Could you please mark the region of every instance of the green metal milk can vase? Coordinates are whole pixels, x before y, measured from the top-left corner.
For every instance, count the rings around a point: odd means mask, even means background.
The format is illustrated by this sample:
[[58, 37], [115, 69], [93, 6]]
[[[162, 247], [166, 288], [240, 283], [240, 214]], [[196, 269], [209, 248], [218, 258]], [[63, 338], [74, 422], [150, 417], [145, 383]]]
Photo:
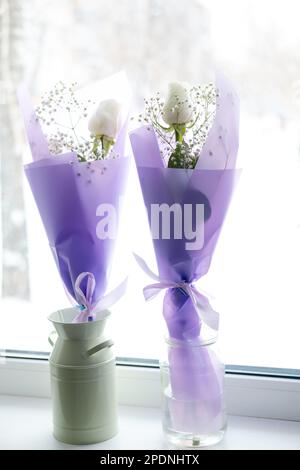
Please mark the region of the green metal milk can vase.
[[75, 308], [69, 308], [54, 312], [48, 318], [54, 325], [57, 335], [56, 342], [54, 338], [55, 331], [49, 337], [49, 343], [54, 346], [50, 357], [51, 389], [53, 408], [53, 436], [60, 441], [72, 444], [89, 444], [104, 441], [114, 436], [117, 432], [117, 410], [115, 357], [112, 348], [113, 342], [104, 336], [104, 331], [106, 320], [110, 312], [106, 310], [97, 313], [94, 321], [79, 323], [72, 323], [79, 311]]

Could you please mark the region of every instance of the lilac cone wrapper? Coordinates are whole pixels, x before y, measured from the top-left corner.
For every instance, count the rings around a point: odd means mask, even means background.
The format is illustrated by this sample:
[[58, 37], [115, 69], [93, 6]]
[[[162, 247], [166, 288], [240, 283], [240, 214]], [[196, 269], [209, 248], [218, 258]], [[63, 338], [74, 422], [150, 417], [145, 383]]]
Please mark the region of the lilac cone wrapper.
[[[120, 131], [113, 149], [114, 155], [119, 153], [120, 157], [84, 163], [78, 161], [75, 153], [68, 153], [57, 156], [49, 153], [47, 141], [38, 121], [27, 90], [22, 86], [19, 90], [19, 101], [24, 120], [27, 135], [33, 158], [33, 162], [25, 166], [25, 172], [41, 217], [58, 270], [68, 295], [74, 303], [79, 303], [75, 289], [76, 280], [83, 273], [92, 273], [95, 283], [90, 300], [91, 306], [96, 308], [107, 288], [109, 274], [115, 242], [115, 238], [98, 238], [96, 228], [100, 220], [97, 210], [100, 204], [111, 204], [116, 210], [116, 224], [118, 223], [120, 198], [124, 192], [129, 163], [129, 159], [124, 156], [124, 150], [127, 127], [126, 121]], [[81, 282], [81, 289], [84, 293], [88, 287], [88, 277]], [[85, 317], [81, 316], [82, 321], [87, 321]]]
[[[216, 116], [194, 171], [190, 170], [166, 168], [153, 129], [146, 126], [137, 129], [130, 134], [131, 142], [148, 217], [151, 225], [151, 204], [180, 204], [183, 216], [182, 225], [186, 216], [191, 218], [190, 214], [185, 215], [184, 204], [190, 204], [194, 207], [198, 204], [204, 204], [204, 220], [196, 227], [197, 219], [192, 211], [192, 225], [197, 232], [203, 229], [203, 245], [198, 249], [187, 249], [185, 231], [180, 239], [176, 239], [171, 229], [171, 239], [156, 238], [153, 242], [160, 279], [179, 283], [183, 281], [192, 284], [208, 272], [215, 247], [219, 237], [239, 171], [235, 169], [238, 146], [239, 100], [230, 82], [220, 73], [216, 78], [216, 85], [218, 92]], [[184, 289], [174, 287], [167, 290], [163, 301], [163, 313], [171, 340], [179, 341], [180, 347], [169, 347], [169, 358], [171, 390], [170, 411], [174, 429], [187, 432], [210, 431], [220, 428], [222, 408], [222, 395], [223, 369], [214, 356], [206, 347], [200, 347], [203, 322], [200, 311]]]

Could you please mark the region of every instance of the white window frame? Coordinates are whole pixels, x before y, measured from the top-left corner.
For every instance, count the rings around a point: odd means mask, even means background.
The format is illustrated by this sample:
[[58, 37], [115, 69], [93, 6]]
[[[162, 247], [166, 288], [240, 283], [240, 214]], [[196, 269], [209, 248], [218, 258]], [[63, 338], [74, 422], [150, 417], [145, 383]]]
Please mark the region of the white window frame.
[[[228, 414], [253, 417], [300, 421], [300, 380], [296, 378], [286, 378], [251, 375], [227, 372], [225, 376], [225, 391]], [[44, 398], [50, 398], [50, 376], [48, 360], [9, 358], [0, 358], [0, 394]], [[141, 367], [118, 364], [117, 369], [118, 391], [119, 404], [126, 405], [156, 407], [160, 406], [161, 385], [159, 367]]]

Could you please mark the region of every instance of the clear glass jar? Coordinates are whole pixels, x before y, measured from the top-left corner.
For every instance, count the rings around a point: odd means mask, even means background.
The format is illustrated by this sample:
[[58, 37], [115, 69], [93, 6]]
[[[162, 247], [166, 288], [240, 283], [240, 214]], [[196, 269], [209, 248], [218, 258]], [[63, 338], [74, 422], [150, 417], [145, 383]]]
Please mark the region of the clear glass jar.
[[165, 435], [169, 443], [177, 447], [190, 448], [202, 447], [216, 444], [223, 438], [226, 427], [226, 416], [224, 400], [224, 366], [219, 359], [216, 347], [216, 338], [204, 341], [199, 339], [183, 341], [167, 338], [166, 356], [160, 362], [162, 389], [162, 422]]

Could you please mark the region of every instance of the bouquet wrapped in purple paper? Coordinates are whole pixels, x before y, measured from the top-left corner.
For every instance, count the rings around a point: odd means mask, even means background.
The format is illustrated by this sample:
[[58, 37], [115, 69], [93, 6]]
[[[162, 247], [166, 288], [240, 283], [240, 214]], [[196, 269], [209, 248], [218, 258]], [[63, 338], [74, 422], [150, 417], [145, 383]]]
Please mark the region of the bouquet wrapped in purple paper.
[[[83, 101], [76, 83], [67, 86], [61, 81], [46, 95], [42, 98], [41, 105], [35, 110], [32, 105], [27, 89], [23, 86], [19, 88], [19, 100], [33, 161], [25, 166], [25, 172], [38, 208], [58, 270], [67, 292], [72, 301], [81, 307], [75, 321], [93, 320], [96, 312], [106, 308], [121, 296], [125, 287], [124, 282], [109, 295], [104, 296], [107, 287], [118, 223], [120, 206], [119, 202], [125, 188], [129, 160], [125, 155], [125, 144], [128, 110], [114, 99], [114, 93], [125, 87], [125, 97], [128, 93], [128, 85], [125, 77], [120, 74], [113, 77], [111, 82], [112, 86], [108, 87], [109, 79], [99, 84], [91, 93], [98, 98], [102, 95], [103, 99], [97, 107], [90, 96]], [[88, 115], [93, 107], [93, 112], [87, 121]]]
[[212, 338], [218, 329], [218, 313], [213, 310], [207, 297], [196, 288], [195, 283], [208, 272], [213, 254], [231, 198], [238, 172], [235, 168], [238, 147], [239, 101], [233, 86], [223, 75], [219, 74], [214, 84], [189, 88], [187, 84], [170, 83], [167, 101], [163, 103], [159, 95], [146, 101], [145, 125], [131, 132], [130, 137], [145, 205], [147, 209], [158, 269], [158, 276], [149, 270], [144, 260], [136, 256], [138, 263], [156, 282], [144, 288], [145, 299], [150, 299], [160, 291], [166, 289], [163, 305], [163, 314], [168, 328], [169, 342], [170, 393], [172, 397], [169, 412], [173, 429], [180, 432], [203, 433], [213, 432], [221, 427], [223, 369], [208, 350], [200, 347], [207, 339], [207, 332]]

